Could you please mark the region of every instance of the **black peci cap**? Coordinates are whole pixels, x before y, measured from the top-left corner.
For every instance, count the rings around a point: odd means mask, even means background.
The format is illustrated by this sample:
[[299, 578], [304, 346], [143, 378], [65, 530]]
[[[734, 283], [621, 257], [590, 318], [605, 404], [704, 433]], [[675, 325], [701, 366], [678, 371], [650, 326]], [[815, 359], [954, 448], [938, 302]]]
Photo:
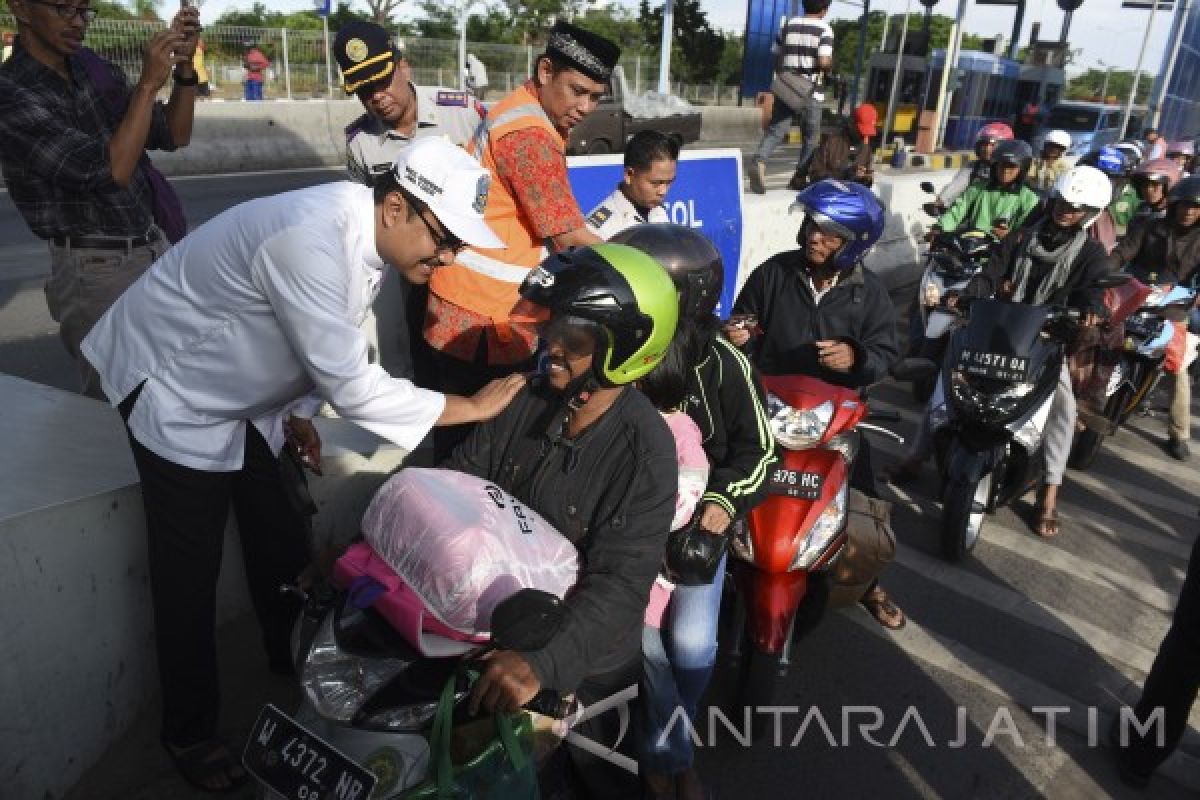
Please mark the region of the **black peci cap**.
[[561, 58], [571, 66], [594, 80], [601, 81], [608, 81], [614, 68], [619, 60], [621, 51], [618, 45], [606, 38], [571, 24], [559, 21], [553, 28], [546, 47], [546, 53]]
[[351, 21], [341, 27], [337, 32], [333, 45], [333, 54], [343, 74], [343, 88], [346, 94], [352, 94], [363, 86], [373, 83], [391, 75], [394, 69], [397, 52], [387, 31], [379, 25], [363, 21]]

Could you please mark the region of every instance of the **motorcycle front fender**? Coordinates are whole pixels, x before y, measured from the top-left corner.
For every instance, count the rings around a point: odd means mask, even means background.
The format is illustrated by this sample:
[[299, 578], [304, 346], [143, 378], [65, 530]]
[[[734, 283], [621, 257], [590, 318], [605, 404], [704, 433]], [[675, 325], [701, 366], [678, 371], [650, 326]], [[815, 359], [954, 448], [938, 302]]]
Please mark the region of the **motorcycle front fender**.
[[1003, 445], [998, 444], [993, 447], [981, 450], [972, 449], [959, 439], [955, 438], [951, 443], [946, 459], [945, 477], [950, 481], [966, 485], [977, 482], [985, 475], [993, 471], [1003, 458], [1004, 452]]
[[802, 570], [778, 573], [764, 572], [743, 561], [735, 565], [735, 578], [746, 607], [746, 632], [749, 640], [757, 650], [771, 654], [780, 653], [795, 620], [796, 610], [806, 594], [808, 588], [809, 572]]

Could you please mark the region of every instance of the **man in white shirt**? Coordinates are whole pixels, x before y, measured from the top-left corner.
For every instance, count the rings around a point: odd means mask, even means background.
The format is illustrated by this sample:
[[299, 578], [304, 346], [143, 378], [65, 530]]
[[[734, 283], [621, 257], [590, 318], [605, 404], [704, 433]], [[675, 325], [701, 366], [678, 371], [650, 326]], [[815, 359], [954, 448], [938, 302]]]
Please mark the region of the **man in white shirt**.
[[309, 560], [298, 517], [284, 495], [277, 456], [288, 438], [311, 468], [320, 468], [320, 442], [310, 418], [325, 401], [343, 417], [412, 450], [433, 425], [478, 421], [498, 414], [524, 383], [520, 375], [492, 383], [472, 397], [448, 396], [421, 389], [369, 363], [367, 342], [360, 328], [389, 263], [409, 281], [423, 283], [467, 243], [488, 247], [503, 246], [482, 218], [491, 176], [463, 151], [442, 138], [412, 144], [374, 189], [352, 182], [333, 183], [251, 201], [212, 218], [171, 249], [116, 301], [84, 340], [81, 351], [100, 376], [105, 393], [125, 418], [141, 483], [147, 523], [149, 563], [163, 704], [162, 740], [186, 781], [206, 790], [225, 790], [247, 779], [226, 746], [215, 738], [219, 702], [214, 632], [216, 587], [225, 524], [231, 504], [239, 526], [251, 593], [272, 672], [290, 673], [289, 633], [296, 607], [277, 593], [279, 584], [293, 582]]
[[633, 135], [625, 148], [623, 180], [612, 193], [593, 209], [587, 218], [588, 227], [602, 239], [607, 240], [619, 232], [636, 225], [648, 223], [666, 223], [670, 221], [663, 201], [676, 177], [680, 147], [673, 139], [658, 131], [646, 130]]

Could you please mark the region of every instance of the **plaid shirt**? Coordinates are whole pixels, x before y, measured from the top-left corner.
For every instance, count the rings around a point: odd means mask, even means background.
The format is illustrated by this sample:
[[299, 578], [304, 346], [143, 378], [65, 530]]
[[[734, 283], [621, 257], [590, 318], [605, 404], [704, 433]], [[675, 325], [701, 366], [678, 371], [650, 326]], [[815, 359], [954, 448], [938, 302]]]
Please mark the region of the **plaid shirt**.
[[[153, 224], [151, 187], [140, 169], [135, 169], [128, 189], [113, 182], [107, 147], [115, 128], [83, 66], [75, 58], [69, 58], [70, 82], [29, 55], [18, 38], [11, 58], [0, 66], [0, 166], [14, 203], [35, 235], [44, 239], [74, 235], [141, 236]], [[173, 150], [175, 146], [162, 103], [155, 104], [146, 145], [150, 149]], [[128, 82], [121, 69], [112, 64], [113, 74], [128, 96]]]

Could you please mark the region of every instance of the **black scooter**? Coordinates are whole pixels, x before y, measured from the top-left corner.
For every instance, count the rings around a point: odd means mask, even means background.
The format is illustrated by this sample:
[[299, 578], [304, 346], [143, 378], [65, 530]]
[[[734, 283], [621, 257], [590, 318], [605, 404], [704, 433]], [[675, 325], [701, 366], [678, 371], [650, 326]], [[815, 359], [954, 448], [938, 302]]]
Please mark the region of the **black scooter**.
[[[1064, 345], [1081, 317], [1080, 311], [978, 298], [964, 311], [969, 321], [952, 334], [931, 406], [929, 422], [939, 466], [944, 478], [941, 542], [943, 554], [951, 561], [959, 561], [976, 546], [987, 514], [1025, 494], [1036, 485], [1043, 473], [1042, 438], [1063, 363]], [[1100, 289], [1126, 281], [1123, 275], [1099, 281]], [[918, 372], [918, 364], [906, 363], [905, 373]]]

